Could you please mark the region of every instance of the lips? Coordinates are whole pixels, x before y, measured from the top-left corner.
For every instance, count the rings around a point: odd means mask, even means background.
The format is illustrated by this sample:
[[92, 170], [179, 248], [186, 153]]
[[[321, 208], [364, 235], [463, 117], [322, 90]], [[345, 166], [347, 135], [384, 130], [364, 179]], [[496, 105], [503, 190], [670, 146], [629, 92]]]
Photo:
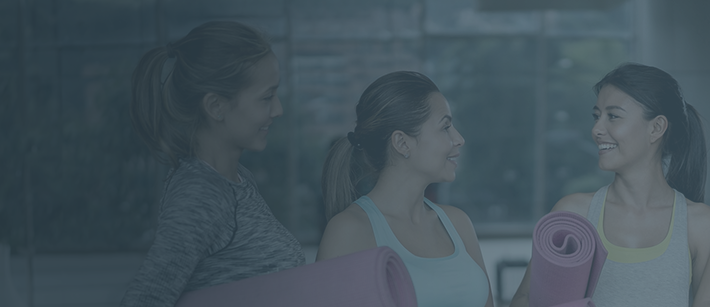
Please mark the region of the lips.
[[457, 165], [457, 159], [460, 155], [461, 154], [457, 154], [452, 156], [447, 157], [447, 160], [451, 162], [455, 165]]
[[270, 126], [273, 122], [274, 121], [270, 121], [264, 126], [259, 128], [260, 131], [264, 131], [268, 132]]

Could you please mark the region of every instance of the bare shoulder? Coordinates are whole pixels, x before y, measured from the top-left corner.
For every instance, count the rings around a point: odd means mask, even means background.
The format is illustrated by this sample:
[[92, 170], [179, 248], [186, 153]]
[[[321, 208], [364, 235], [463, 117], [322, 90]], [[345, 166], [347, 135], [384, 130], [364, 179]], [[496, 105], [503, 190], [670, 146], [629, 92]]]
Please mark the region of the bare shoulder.
[[587, 215], [594, 193], [576, 193], [565, 196], [558, 201], [554, 206], [551, 211], [567, 211], [576, 213], [585, 216]]
[[707, 240], [707, 234], [710, 233], [710, 206], [703, 203], [694, 202], [686, 199], [688, 214], [688, 227], [691, 249], [694, 247], [710, 251], [710, 240]]
[[366, 213], [357, 204], [351, 204], [342, 212], [336, 215], [328, 222], [320, 243], [317, 258], [317, 260], [324, 260], [371, 248], [376, 247], [376, 243], [370, 222]]
[[686, 199], [687, 206], [688, 210], [689, 219], [698, 219], [705, 222], [710, 222], [710, 207], [706, 204], [698, 202], [694, 202], [688, 199]]

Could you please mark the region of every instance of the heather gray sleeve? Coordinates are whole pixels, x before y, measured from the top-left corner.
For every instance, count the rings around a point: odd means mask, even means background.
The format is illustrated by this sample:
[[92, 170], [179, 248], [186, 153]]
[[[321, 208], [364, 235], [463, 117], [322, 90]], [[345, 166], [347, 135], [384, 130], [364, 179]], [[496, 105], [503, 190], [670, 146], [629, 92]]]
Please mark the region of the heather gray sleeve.
[[182, 176], [176, 175], [168, 184], [162, 204], [155, 240], [146, 257], [136, 277], [125, 294], [120, 306], [135, 306], [172, 307], [181, 295], [195, 268], [203, 259], [228, 245], [236, 231], [235, 204], [230, 204], [225, 194], [231, 192], [228, 188], [226, 192], [224, 186], [198, 176]]

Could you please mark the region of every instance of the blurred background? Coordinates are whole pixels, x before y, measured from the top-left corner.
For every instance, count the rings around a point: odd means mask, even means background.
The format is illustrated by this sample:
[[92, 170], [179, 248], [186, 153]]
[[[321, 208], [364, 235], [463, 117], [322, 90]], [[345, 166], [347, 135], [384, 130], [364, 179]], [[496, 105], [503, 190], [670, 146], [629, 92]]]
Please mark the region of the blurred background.
[[455, 125], [466, 139], [455, 182], [430, 186], [429, 193], [437, 202], [455, 205], [468, 213], [479, 235], [497, 306], [506, 306], [530, 257], [530, 237], [534, 223], [567, 193], [595, 191], [614, 177], [597, 169], [597, 146], [591, 141], [593, 85], [615, 66], [630, 61], [656, 66], [671, 73], [684, 89], [686, 100], [695, 106], [706, 120], [710, 117], [710, 72], [709, 1], [697, 0], [201, 0], [0, 0], [0, 247], [0, 300], [13, 294], [26, 306], [116, 306], [152, 242], [163, 183], [168, 168], [156, 162], [131, 128], [129, 115], [130, 75], [143, 52], [177, 39], [199, 24], [212, 20], [237, 20], [259, 28], [269, 36], [281, 65], [282, 79], [279, 95], [286, 111], [270, 129], [269, 144], [264, 152], [246, 154], [241, 161], [255, 174], [262, 194], [278, 219], [299, 239], [312, 263], [325, 223], [320, 187], [321, 166], [331, 143], [354, 128], [355, 106], [364, 88], [381, 75], [398, 69], [424, 72], [436, 83], [451, 104]]

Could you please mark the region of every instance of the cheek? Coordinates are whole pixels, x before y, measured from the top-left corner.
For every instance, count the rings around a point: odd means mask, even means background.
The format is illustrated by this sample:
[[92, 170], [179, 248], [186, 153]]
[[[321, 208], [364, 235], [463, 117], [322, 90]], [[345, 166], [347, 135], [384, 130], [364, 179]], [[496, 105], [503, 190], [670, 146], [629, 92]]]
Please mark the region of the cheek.
[[238, 112], [239, 125], [244, 127], [252, 125], [255, 125], [263, 120], [266, 116], [263, 114], [269, 114], [262, 109], [265, 109], [257, 104], [255, 105], [248, 105], [250, 106], [245, 105], [234, 111]]

